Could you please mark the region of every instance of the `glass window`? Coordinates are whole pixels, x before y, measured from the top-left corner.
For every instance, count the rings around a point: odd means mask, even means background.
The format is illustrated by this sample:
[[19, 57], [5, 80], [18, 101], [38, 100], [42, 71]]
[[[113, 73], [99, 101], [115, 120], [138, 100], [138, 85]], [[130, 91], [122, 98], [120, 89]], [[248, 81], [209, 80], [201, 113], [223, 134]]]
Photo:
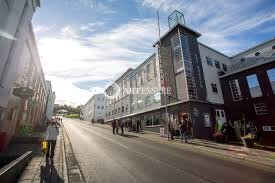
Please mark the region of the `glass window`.
[[268, 70], [267, 69], [267, 74], [272, 88], [274, 95], [275, 93], [275, 68], [272, 69]]
[[149, 81], [151, 78], [151, 76], [150, 73], [151, 75], [150, 71], [151, 73], [150, 69], [150, 65], [149, 63], [146, 67], [146, 68], [147, 81]]
[[222, 63], [223, 70], [226, 71], [227, 71], [227, 65], [223, 64]]
[[142, 100], [140, 98], [137, 102], [137, 108], [142, 108], [143, 107], [142, 104]]
[[257, 52], [256, 51], [255, 56], [259, 56], [260, 54], [260, 52]]
[[258, 115], [268, 114], [268, 110], [266, 104], [264, 103], [258, 103], [254, 104], [254, 108], [257, 116]]
[[215, 59], [215, 64], [216, 68], [220, 69], [220, 62], [216, 60]]
[[145, 105], [147, 105], [147, 106], [151, 104], [151, 100], [150, 99], [151, 97], [150, 96], [146, 96], [145, 101]]
[[104, 106], [101, 106], [101, 109], [104, 109]]
[[157, 63], [156, 65], [157, 60], [153, 60], [154, 74], [155, 78], [157, 75], [157, 65], [156, 67]]
[[161, 97], [160, 93], [156, 93], [155, 95], [154, 93], [154, 99], [155, 103], [161, 102], [160, 101]]
[[214, 93], [218, 93], [217, 84], [211, 84], [212, 90]]
[[100, 106], [97, 106], [97, 109], [100, 109]]
[[210, 57], [206, 57], [207, 64], [210, 66], [213, 66], [213, 63], [211, 58]]
[[259, 84], [258, 79], [256, 74], [252, 74], [254, 75], [250, 75], [246, 77], [250, 92], [252, 98], [258, 97], [262, 96], [262, 92]]
[[229, 83], [233, 99], [233, 101], [235, 101], [242, 100], [242, 96], [238, 80], [236, 79], [234, 80], [229, 81]]

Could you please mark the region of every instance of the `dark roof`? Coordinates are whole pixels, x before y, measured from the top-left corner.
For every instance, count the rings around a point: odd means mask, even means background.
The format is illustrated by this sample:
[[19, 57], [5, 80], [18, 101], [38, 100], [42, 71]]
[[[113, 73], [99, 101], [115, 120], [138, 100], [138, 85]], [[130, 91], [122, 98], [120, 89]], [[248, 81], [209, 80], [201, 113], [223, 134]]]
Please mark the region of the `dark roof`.
[[222, 78], [239, 72], [253, 68], [261, 65], [269, 63], [275, 61], [275, 57], [274, 56], [272, 57], [246, 57], [243, 61], [233, 64], [228, 67], [228, 72], [224, 75], [220, 76], [220, 78]]
[[264, 45], [269, 43], [270, 42], [275, 41], [275, 37], [271, 38], [273, 39], [268, 40], [254, 46], [239, 53], [235, 55], [231, 56], [231, 58], [233, 58], [245, 53], [250, 51], [256, 48], [258, 48]]
[[[195, 34], [195, 35], [199, 37], [200, 36], [202, 35], [198, 32], [190, 28], [185, 25], [179, 23], [177, 24], [171, 28], [163, 35], [162, 35], [160, 39], [162, 39], [166, 37], [170, 32], [179, 27], [182, 27], [190, 31]], [[153, 48], [159, 41], [160, 40], [156, 41], [153, 45]]]

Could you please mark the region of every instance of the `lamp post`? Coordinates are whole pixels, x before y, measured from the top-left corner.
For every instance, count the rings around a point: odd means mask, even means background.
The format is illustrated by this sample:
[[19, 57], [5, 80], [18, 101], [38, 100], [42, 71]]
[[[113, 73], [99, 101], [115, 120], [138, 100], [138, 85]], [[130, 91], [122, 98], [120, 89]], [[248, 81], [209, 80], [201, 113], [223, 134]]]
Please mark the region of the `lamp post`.
[[167, 137], [169, 141], [169, 118], [168, 113], [167, 102], [166, 85], [166, 81], [164, 77], [162, 61], [161, 52], [161, 45], [162, 47], [161, 42], [160, 29], [159, 14], [157, 10], [158, 26], [159, 41], [158, 52], [158, 58], [159, 62], [160, 74], [161, 88], [163, 87], [165, 88], [165, 92], [162, 91], [163, 95], [164, 95], [165, 109], [165, 113], [167, 125]]

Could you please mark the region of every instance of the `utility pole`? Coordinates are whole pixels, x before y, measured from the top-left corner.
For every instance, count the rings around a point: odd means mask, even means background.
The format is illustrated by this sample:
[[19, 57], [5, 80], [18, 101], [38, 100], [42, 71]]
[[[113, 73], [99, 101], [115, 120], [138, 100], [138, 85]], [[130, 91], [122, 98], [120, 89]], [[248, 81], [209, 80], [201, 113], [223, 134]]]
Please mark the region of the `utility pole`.
[[162, 61], [161, 52], [161, 46], [162, 48], [161, 42], [160, 29], [159, 14], [157, 10], [158, 26], [159, 41], [158, 52], [158, 56], [160, 72], [161, 88], [165, 87], [165, 91], [164, 93], [162, 89], [162, 92], [164, 96], [165, 107], [165, 111], [167, 126], [167, 137], [169, 141], [169, 119], [167, 106], [167, 102], [166, 85], [166, 81], [164, 77]]

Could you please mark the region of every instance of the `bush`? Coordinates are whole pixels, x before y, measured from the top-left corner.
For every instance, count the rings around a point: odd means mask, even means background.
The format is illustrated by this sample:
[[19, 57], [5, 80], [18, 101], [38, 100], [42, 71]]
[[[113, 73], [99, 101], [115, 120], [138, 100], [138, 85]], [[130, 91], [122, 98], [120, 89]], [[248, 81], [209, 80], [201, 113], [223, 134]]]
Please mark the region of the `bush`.
[[64, 117], [69, 118], [79, 118], [80, 117], [79, 114], [67, 114], [69, 115], [65, 115]]

